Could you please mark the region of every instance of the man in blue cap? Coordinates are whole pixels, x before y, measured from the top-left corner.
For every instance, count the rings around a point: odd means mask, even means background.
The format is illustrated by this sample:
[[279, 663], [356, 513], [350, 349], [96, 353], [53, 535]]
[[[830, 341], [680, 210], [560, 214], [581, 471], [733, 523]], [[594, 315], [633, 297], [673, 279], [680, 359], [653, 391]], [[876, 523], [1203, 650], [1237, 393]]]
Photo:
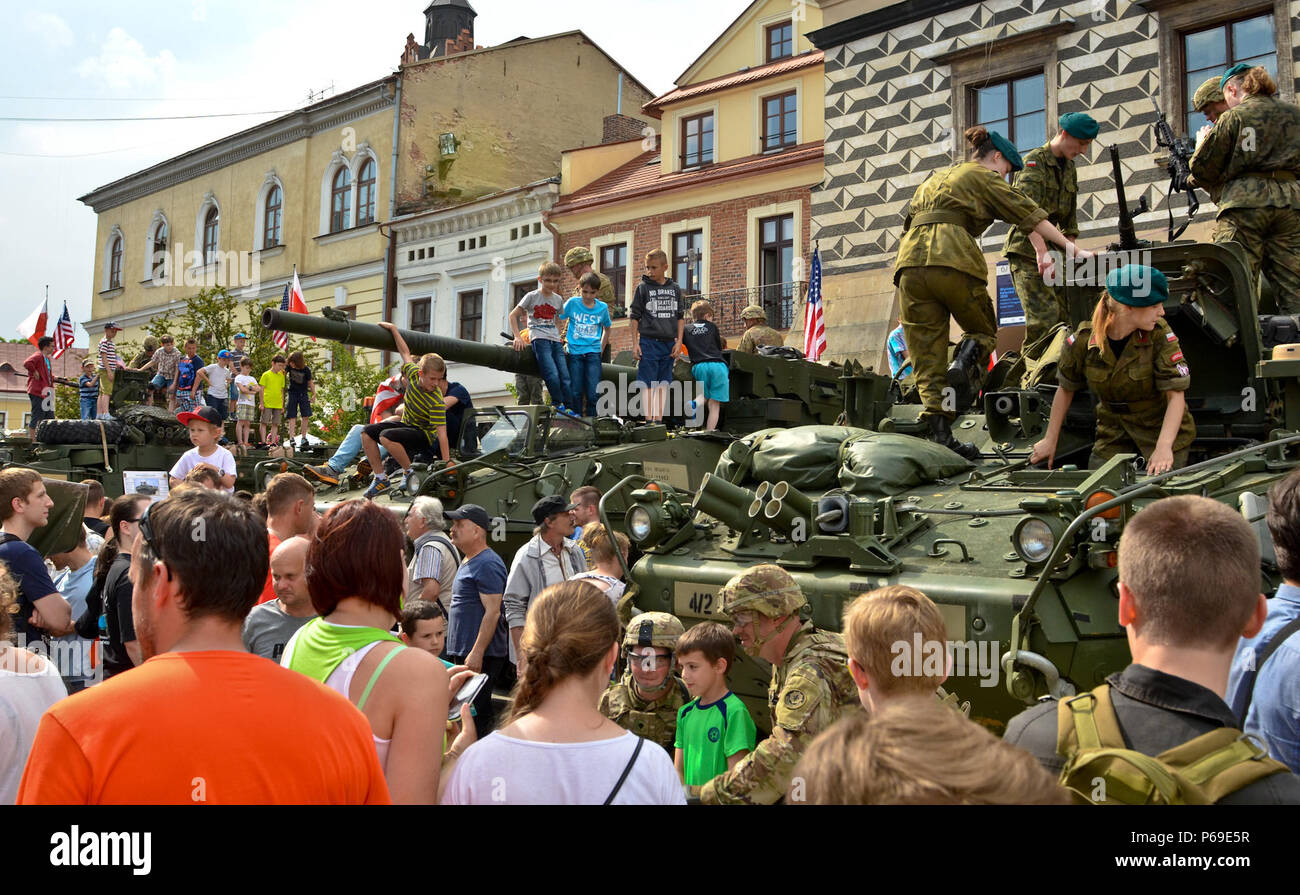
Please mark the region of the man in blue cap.
[[1277, 96], [1277, 86], [1264, 68], [1240, 63], [1227, 70], [1219, 81], [1227, 109], [1200, 141], [1190, 163], [1192, 184], [1210, 192], [1219, 209], [1213, 238], [1216, 243], [1236, 242], [1244, 249], [1257, 282], [1261, 272], [1272, 286], [1277, 312], [1300, 315], [1300, 180], [1300, 107]]
[[[1015, 177], [1013, 187], [1048, 212], [1048, 219], [1073, 243], [1078, 236], [1077, 205], [1078, 191], [1075, 158], [1088, 152], [1099, 131], [1099, 123], [1086, 113], [1074, 112], [1059, 116], [1059, 132], [1046, 144], [1027, 153], [1024, 158], [1024, 167]], [[1012, 228], [1007, 235], [1004, 250], [1010, 263], [1012, 279], [1026, 315], [1025, 348], [1033, 345], [1060, 323], [1070, 324], [1070, 318], [1065, 287], [1045, 282], [1037, 267], [1036, 258], [1042, 248], [1041, 239], [1022, 228]], [[1065, 270], [1057, 276], [1057, 283], [1066, 282]]]
[[1145, 458], [1147, 473], [1157, 474], [1184, 466], [1196, 430], [1183, 395], [1190, 384], [1191, 371], [1177, 338], [1163, 318], [1168, 292], [1167, 278], [1160, 270], [1134, 263], [1111, 271], [1106, 280], [1106, 294], [1097, 304], [1092, 318], [1070, 335], [1058, 366], [1058, 387], [1045, 437], [1034, 446], [1030, 462], [1053, 461], [1062, 424], [1076, 391], [1086, 387], [1096, 396], [1096, 435], [1089, 464], [1092, 469], [1119, 453], [1135, 453]]

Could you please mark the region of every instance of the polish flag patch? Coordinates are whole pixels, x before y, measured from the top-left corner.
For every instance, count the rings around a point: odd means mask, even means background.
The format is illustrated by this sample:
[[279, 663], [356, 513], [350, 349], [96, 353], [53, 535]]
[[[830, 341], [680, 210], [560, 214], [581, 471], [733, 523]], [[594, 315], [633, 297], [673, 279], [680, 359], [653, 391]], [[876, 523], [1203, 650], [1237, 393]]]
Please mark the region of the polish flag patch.
[[1170, 342], [1176, 341], [1177, 337], [1175, 333], [1171, 332], [1166, 335], [1166, 340]]
[[1072, 333], [1067, 336], [1067, 344], [1073, 345], [1075, 341], [1075, 335]]
[[1037, 161], [1028, 161], [1024, 163], [1026, 167], [1037, 167]]
[[1183, 360], [1184, 356], [1183, 352], [1179, 351], [1171, 356], [1171, 361], [1175, 362]]

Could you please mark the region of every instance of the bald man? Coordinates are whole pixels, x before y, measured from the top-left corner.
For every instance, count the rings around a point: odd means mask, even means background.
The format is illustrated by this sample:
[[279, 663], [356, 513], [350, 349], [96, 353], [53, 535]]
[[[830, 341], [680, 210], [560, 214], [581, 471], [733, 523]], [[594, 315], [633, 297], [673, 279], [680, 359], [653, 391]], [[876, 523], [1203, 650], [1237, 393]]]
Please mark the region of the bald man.
[[255, 606], [246, 618], [242, 632], [243, 644], [248, 651], [278, 663], [288, 641], [294, 633], [316, 615], [307, 587], [305, 572], [305, 563], [310, 540], [303, 536], [295, 536], [281, 542], [272, 553], [270, 560], [270, 574], [276, 599]]

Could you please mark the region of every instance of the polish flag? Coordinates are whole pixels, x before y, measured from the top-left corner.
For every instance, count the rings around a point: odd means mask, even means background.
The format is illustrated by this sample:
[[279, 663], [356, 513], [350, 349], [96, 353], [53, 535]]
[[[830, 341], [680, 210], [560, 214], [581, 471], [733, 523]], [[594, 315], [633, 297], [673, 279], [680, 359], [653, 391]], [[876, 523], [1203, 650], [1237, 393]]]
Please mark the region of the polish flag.
[[45, 336], [48, 319], [48, 300], [43, 300], [29, 316], [19, 324], [18, 329], [19, 333], [34, 346]]
[[[308, 314], [309, 311], [306, 305], [297, 273], [295, 268], [293, 272], [291, 289], [290, 294], [290, 302], [288, 310], [295, 313]], [[311, 341], [316, 341], [316, 337], [311, 336]]]

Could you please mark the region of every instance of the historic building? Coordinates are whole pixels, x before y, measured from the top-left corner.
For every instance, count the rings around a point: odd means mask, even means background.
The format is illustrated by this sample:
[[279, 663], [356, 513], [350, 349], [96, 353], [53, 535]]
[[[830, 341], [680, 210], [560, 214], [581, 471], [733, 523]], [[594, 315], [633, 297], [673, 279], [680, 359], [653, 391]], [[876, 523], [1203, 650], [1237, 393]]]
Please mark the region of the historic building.
[[[30, 418], [30, 402], [27, 391], [28, 377], [24, 362], [37, 350], [29, 343], [0, 343], [0, 432], [26, 429]], [[65, 352], [60, 358], [51, 360], [53, 375], [75, 383], [80, 375], [81, 360], [88, 354], [86, 348], [73, 348]]]
[[[1130, 204], [1145, 195], [1152, 210], [1136, 220], [1141, 237], [1166, 239], [1168, 177], [1153, 135], [1155, 97], [1178, 135], [1196, 132], [1203, 120], [1189, 108], [1191, 95], [1203, 79], [1241, 60], [1261, 64], [1274, 73], [1285, 97], [1295, 97], [1294, 56], [1299, 47], [1290, 3], [1283, 0], [947, 0], [822, 0], [823, 22], [808, 38], [825, 53], [826, 95], [825, 180], [813, 194], [812, 231], [821, 246], [829, 359], [856, 357], [883, 368], [883, 344], [898, 315], [892, 282], [892, 267], [907, 200], [931, 171], [964, 160], [963, 130], [978, 123], [1003, 132], [1022, 150], [1043, 144], [1055, 134], [1058, 115], [1086, 110], [1103, 128], [1089, 155], [1078, 160], [1080, 244], [1094, 248], [1115, 239], [1118, 209], [1107, 146], [1119, 146]], [[997, 223], [983, 238], [993, 284], [993, 265], [1000, 256], [1007, 228]], [[1215, 209], [1202, 193], [1199, 220], [1182, 238], [1207, 238]], [[1173, 199], [1175, 219], [1185, 214], [1185, 199]], [[1017, 344], [1021, 332], [1005, 333]]]
[[[660, 138], [650, 132], [621, 141], [565, 151], [559, 198], [547, 219], [560, 234], [557, 258], [572, 246], [590, 246], [598, 269], [612, 280], [621, 308], [641, 278], [645, 253], [660, 248], [670, 257], [669, 273], [690, 295], [710, 298], [723, 333], [740, 332], [739, 311], [748, 303], [763, 304], [774, 327], [789, 329], [807, 278], [811, 190], [822, 180], [824, 88], [821, 53], [808, 42], [804, 32], [819, 25], [821, 13], [816, 1], [754, 0], [677, 80], [675, 88], [642, 107], [660, 121]], [[629, 347], [625, 320], [615, 322], [614, 347]], [[576, 285], [568, 277], [565, 287], [572, 295]]]

